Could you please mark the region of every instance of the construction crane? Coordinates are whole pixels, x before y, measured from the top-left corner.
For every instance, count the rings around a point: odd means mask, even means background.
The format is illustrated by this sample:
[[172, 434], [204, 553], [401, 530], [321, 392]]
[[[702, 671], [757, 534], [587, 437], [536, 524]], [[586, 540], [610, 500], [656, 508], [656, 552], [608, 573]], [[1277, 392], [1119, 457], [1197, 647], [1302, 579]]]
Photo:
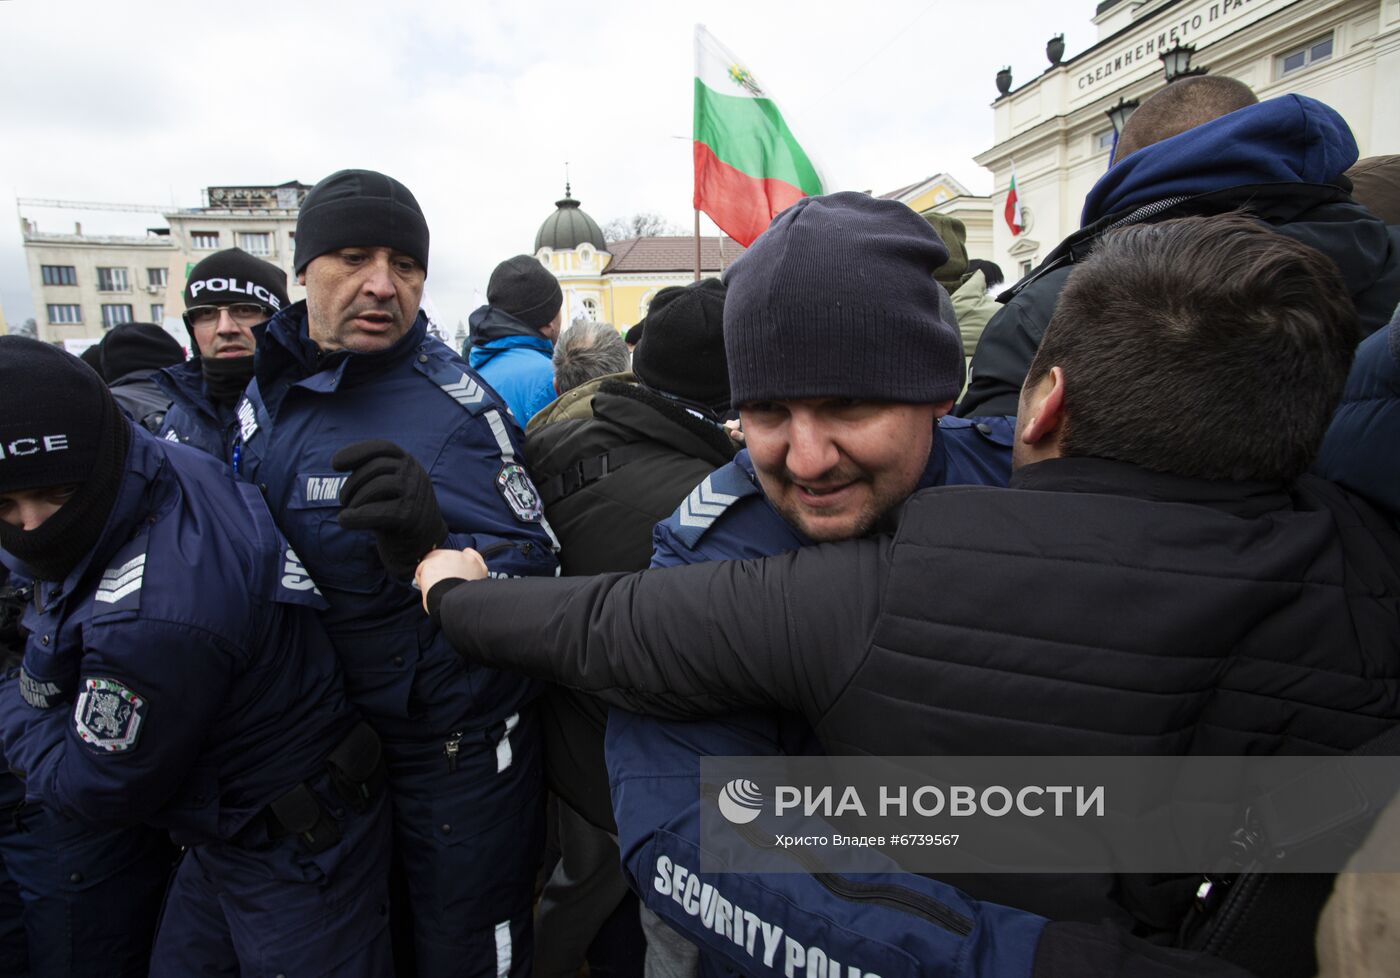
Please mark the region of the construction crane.
[[110, 211], [134, 213], [155, 213], [162, 214], [180, 209], [174, 205], [128, 204], [122, 203], [77, 201], [36, 198], [16, 198], [17, 207], [37, 207], [94, 211]]

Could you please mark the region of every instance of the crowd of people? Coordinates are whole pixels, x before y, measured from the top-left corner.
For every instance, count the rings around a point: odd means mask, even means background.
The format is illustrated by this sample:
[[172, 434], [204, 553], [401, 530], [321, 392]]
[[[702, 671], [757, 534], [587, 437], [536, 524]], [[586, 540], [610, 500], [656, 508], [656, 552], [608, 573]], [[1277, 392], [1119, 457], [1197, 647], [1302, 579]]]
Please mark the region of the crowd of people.
[[0, 974], [34, 976], [577, 976], [961, 976], [967, 978], [1354, 976], [1396, 952], [1355, 919], [1387, 921], [1382, 876], [1347, 882], [1345, 908], [1327, 907], [1332, 876], [1089, 875], [703, 872], [701, 758], [716, 756], [1294, 754], [1400, 753], [1400, 230], [1348, 175], [1359, 154], [1345, 122], [1324, 103], [1293, 95], [1260, 102], [1238, 81], [1205, 75], [1168, 85], [1133, 115], [1075, 233], [1028, 277], [992, 300], [1000, 269], [967, 262], [949, 279], [950, 244], [906, 205], [852, 192], [805, 198], [783, 212], [722, 277], [660, 291], [637, 329], [563, 320], [560, 284], [534, 256], [501, 261], [462, 352], [431, 337], [420, 303], [429, 261], [429, 224], [408, 187], [377, 171], [338, 170], [308, 192], [298, 216], [293, 268], [307, 298], [290, 303], [283, 271], [233, 248], [192, 268], [184, 291], [190, 360], [154, 325], [117, 326], [83, 360], [33, 340], [0, 336], [0, 553], [8, 671], [1, 683]]

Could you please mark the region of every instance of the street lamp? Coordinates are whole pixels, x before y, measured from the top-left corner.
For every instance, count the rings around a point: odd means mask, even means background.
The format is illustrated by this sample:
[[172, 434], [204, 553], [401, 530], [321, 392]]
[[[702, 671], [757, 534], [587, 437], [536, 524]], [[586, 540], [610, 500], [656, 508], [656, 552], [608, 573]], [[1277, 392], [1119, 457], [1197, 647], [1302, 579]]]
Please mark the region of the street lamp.
[[1203, 67], [1191, 68], [1190, 64], [1191, 58], [1196, 49], [1194, 45], [1185, 45], [1178, 41], [1172, 48], [1159, 54], [1160, 59], [1163, 63], [1166, 82], [1169, 84], [1182, 78], [1206, 74], [1209, 69]]
[[1120, 97], [1118, 103], [1107, 111], [1106, 113], [1113, 127], [1116, 139], [1121, 137], [1124, 126], [1132, 114], [1140, 104], [1138, 100], [1125, 100]]

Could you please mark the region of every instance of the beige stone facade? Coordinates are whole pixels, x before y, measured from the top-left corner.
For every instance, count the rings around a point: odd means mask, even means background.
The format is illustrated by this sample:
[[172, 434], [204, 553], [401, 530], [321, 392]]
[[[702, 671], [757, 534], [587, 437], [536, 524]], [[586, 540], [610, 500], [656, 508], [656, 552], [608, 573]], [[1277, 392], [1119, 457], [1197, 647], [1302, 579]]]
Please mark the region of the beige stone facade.
[[209, 187], [204, 207], [171, 210], [162, 214], [168, 227], [149, 230], [145, 237], [84, 235], [79, 224], [72, 233], [43, 232], [27, 218], [20, 221], [40, 340], [52, 342], [98, 338], [106, 329], [123, 321], [163, 322], [178, 337], [184, 333], [177, 323], [184, 310], [182, 295], [188, 273], [200, 260], [215, 251], [237, 246], [286, 270], [293, 302], [305, 296], [292, 275], [295, 224], [300, 202], [309, 187], [295, 182], [276, 187]]
[[[1400, 0], [1106, 0], [1095, 18], [1099, 40], [1091, 47], [993, 102], [996, 145], [975, 159], [994, 173], [992, 255], [1013, 281], [1036, 264], [1065, 237], [1077, 229], [1085, 195], [1109, 165], [1113, 129], [1105, 113], [1121, 99], [1142, 101], [1166, 84], [1159, 54], [1177, 43], [1196, 45], [1191, 64], [1248, 83], [1261, 100], [1292, 92], [1319, 99], [1336, 109], [1352, 128], [1362, 156], [1400, 152], [1400, 114], [1391, 103], [1400, 87]], [[1015, 237], [1001, 216], [1014, 161], [1021, 202], [1028, 216], [1022, 233]]]

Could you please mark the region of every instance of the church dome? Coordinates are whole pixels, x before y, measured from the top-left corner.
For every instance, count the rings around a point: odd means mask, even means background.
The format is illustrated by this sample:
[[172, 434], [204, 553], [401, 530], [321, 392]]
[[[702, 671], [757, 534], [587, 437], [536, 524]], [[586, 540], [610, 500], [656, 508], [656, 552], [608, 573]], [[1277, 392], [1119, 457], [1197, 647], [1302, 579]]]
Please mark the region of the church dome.
[[543, 246], [557, 251], [571, 250], [586, 241], [599, 251], [606, 251], [606, 244], [602, 231], [594, 219], [580, 208], [579, 202], [571, 197], [569, 186], [566, 182], [566, 191], [563, 199], [556, 201], [556, 210], [546, 218], [536, 235], [534, 250], [537, 254]]

